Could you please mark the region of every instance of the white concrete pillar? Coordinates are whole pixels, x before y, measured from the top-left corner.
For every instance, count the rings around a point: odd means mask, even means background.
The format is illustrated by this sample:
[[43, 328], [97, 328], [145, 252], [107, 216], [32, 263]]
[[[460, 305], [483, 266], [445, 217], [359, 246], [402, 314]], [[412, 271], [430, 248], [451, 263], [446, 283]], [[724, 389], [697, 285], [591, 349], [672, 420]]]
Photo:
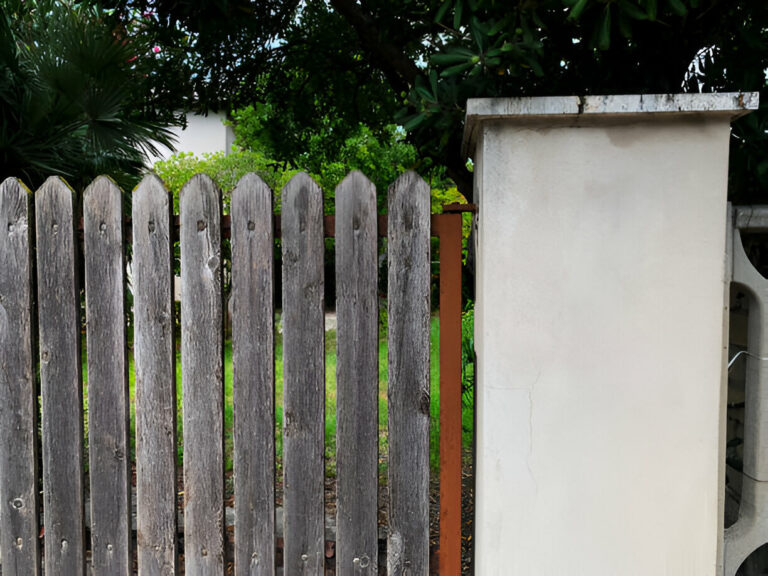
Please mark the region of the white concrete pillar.
[[468, 101], [465, 134], [466, 153], [474, 159], [476, 200], [479, 204], [476, 317], [477, 381], [476, 573], [485, 576], [715, 576], [722, 533], [720, 452], [727, 174], [730, 120], [757, 107], [757, 94], [689, 94], [681, 95], [491, 99]]

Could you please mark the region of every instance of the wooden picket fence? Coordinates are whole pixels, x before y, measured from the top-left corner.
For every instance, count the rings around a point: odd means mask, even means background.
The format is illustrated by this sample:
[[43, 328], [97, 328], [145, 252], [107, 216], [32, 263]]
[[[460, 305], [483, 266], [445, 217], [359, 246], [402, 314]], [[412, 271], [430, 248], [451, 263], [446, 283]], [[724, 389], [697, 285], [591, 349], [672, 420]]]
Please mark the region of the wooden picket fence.
[[[79, 219], [70, 187], [53, 177], [32, 195], [16, 178], [0, 184], [0, 547], [3, 575], [38, 575], [71, 575], [84, 574], [86, 549], [90, 549], [93, 574], [131, 574], [133, 570], [129, 412], [124, 283], [126, 236], [132, 238], [136, 438], [137, 559], [139, 575], [174, 574], [181, 568], [177, 547], [176, 392], [172, 256], [174, 227], [171, 198], [160, 179], [148, 175], [133, 193], [130, 235], [124, 228], [121, 191], [105, 176], [94, 181], [83, 195], [84, 274], [88, 385], [90, 545], [86, 542], [84, 515], [83, 417], [77, 249]], [[390, 188], [388, 200], [388, 367], [389, 518], [386, 566], [389, 574], [427, 574], [429, 569], [429, 440], [430, 189], [415, 173], [406, 173]], [[197, 175], [182, 188], [180, 202], [182, 407], [184, 439], [183, 564], [187, 574], [224, 574], [225, 564], [222, 201], [219, 190], [207, 176]], [[275, 569], [274, 250], [272, 191], [255, 175], [244, 176], [232, 194], [230, 211], [234, 430], [235, 574], [275, 574]], [[378, 382], [377, 217], [375, 188], [362, 174], [353, 172], [337, 187], [335, 220], [337, 303], [337, 574], [378, 574], [377, 486], [378, 442]], [[318, 185], [301, 173], [283, 188], [281, 217], [284, 372], [284, 574], [322, 574], [324, 569], [324, 336], [323, 197]], [[38, 452], [42, 454], [42, 498], [39, 491]], [[38, 428], [38, 365], [42, 432]], [[40, 538], [39, 509], [43, 510], [44, 538]]]

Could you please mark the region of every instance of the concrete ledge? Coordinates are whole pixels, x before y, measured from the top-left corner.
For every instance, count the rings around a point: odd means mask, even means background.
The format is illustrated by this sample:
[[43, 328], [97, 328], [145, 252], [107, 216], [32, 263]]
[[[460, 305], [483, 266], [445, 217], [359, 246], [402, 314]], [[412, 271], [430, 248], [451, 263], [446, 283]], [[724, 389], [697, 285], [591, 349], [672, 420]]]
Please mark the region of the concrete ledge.
[[768, 232], [768, 205], [749, 205], [747, 206], [734, 206], [735, 216], [734, 226], [738, 229], [758, 233], [764, 233]]
[[466, 156], [473, 156], [479, 125], [488, 120], [510, 119], [527, 124], [545, 122], [549, 125], [561, 122], [565, 125], [588, 125], [613, 121], [634, 121], [652, 118], [670, 118], [693, 115], [722, 116], [734, 119], [758, 108], [760, 95], [756, 92], [743, 93], [715, 93], [579, 96], [469, 99], [467, 105], [462, 152]]

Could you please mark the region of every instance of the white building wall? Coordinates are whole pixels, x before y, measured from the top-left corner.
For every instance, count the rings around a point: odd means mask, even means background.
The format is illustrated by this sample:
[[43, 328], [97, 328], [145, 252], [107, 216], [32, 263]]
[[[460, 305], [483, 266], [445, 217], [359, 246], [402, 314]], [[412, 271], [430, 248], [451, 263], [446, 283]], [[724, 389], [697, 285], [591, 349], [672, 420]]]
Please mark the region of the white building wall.
[[[207, 116], [192, 114], [187, 114], [187, 127], [183, 130], [177, 127], [172, 129], [177, 138], [176, 152], [190, 152], [201, 157], [204, 153], [213, 153], [220, 152], [229, 153], [234, 141], [234, 134], [231, 126], [224, 125], [226, 114], [217, 112], [210, 112]], [[159, 160], [165, 160], [173, 154], [166, 146], [159, 146], [159, 154], [149, 157], [148, 164], [152, 165]]]

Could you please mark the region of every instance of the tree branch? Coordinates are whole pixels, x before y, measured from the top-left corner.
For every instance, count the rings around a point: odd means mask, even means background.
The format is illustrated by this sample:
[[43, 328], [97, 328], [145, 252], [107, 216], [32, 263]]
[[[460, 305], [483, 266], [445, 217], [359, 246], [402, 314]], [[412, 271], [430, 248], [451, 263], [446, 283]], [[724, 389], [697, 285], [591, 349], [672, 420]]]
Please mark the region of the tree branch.
[[336, 12], [342, 16], [355, 31], [362, 46], [370, 57], [373, 64], [383, 72], [395, 90], [399, 92], [408, 91], [419, 74], [419, 70], [408, 55], [403, 52], [399, 47], [383, 38], [380, 33], [380, 29], [371, 15], [364, 11], [363, 7], [354, 0], [331, 0], [331, 4]]

